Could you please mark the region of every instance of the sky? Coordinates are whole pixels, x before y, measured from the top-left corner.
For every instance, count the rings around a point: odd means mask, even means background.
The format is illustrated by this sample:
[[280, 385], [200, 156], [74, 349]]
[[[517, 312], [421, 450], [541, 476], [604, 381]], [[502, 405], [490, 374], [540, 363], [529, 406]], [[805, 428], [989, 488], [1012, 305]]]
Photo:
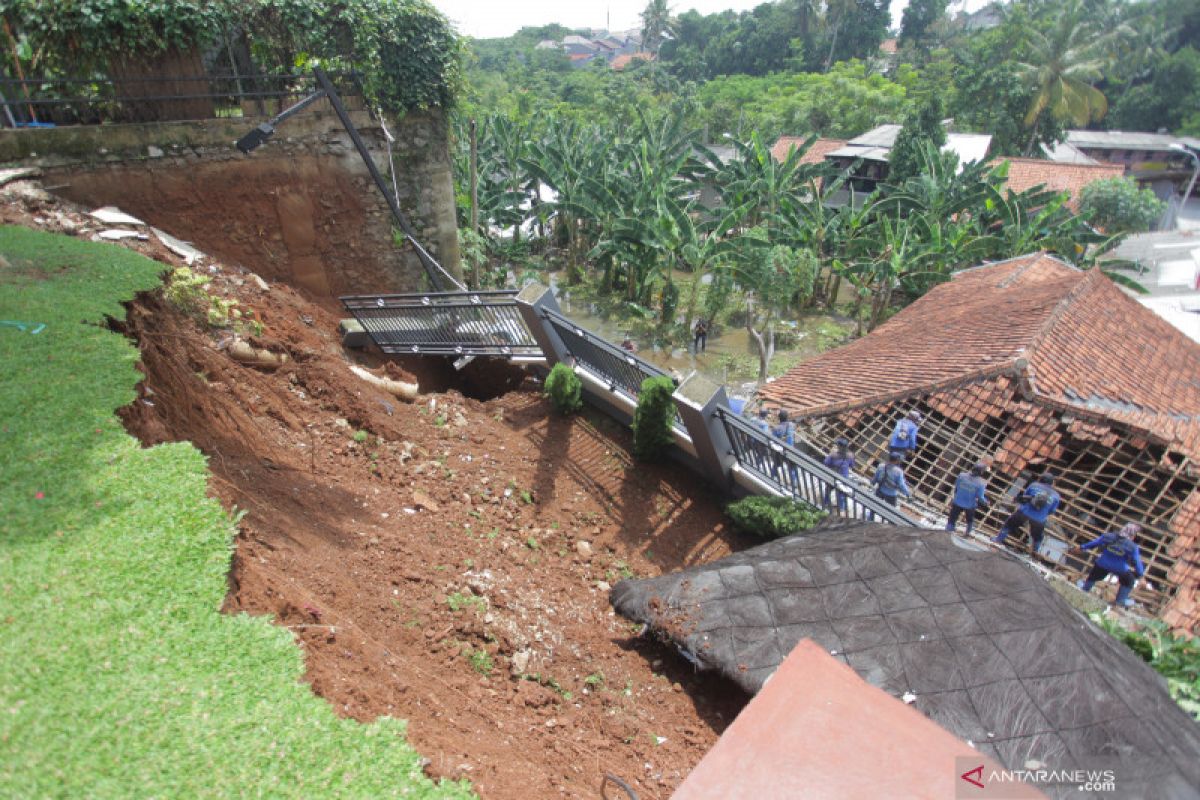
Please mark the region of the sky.
[[[532, 0], [431, 0], [434, 5], [447, 15], [461, 33], [476, 38], [491, 38], [509, 36], [522, 27], [543, 25], [557, 22], [569, 28], [608, 28], [614, 32], [640, 28], [640, 11], [646, 7], [646, 0]], [[673, 15], [693, 8], [705, 15], [725, 10], [745, 11], [761, 4], [765, 0], [676, 0], [669, 4]], [[900, 16], [908, 0], [893, 0], [891, 4], [893, 23], [898, 27]], [[980, 7], [986, 0], [965, 0], [969, 8]], [[951, 7], [955, 11], [963, 6], [962, 0], [952, 0]]]

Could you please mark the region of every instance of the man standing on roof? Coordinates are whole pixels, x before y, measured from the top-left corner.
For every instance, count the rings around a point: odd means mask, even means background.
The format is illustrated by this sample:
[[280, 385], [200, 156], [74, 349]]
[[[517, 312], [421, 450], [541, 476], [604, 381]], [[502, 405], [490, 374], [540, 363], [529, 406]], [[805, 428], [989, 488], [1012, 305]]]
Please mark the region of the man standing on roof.
[[902, 461], [915, 451], [917, 445], [919, 426], [922, 420], [922, 415], [917, 410], [911, 410], [906, 417], [898, 421], [889, 440], [889, 453], [898, 454]]
[[968, 471], [961, 473], [956, 480], [946, 531], [955, 532], [957, 520], [961, 513], [965, 519], [965, 535], [969, 536], [972, 532], [976, 509], [988, 506], [985, 494], [986, 482], [983, 477], [986, 467], [983, 463], [977, 463]]
[[1054, 474], [1047, 469], [1038, 480], [1027, 486], [1020, 498], [1020, 505], [1006, 520], [997, 536], [992, 539], [992, 543], [1002, 543], [1011, 532], [1018, 531], [1028, 522], [1031, 540], [1031, 553], [1036, 554], [1040, 551], [1044, 536], [1045, 523], [1050, 515], [1055, 512], [1061, 503], [1061, 497], [1053, 488]]
[[876, 487], [876, 496], [896, 507], [898, 495], [902, 494], [906, 497], [911, 497], [911, 492], [906, 485], [901, 456], [893, 451], [888, 458], [888, 463], [880, 466], [876, 471], [872, 480], [872, 485]]
[[1084, 592], [1090, 592], [1096, 581], [1102, 580], [1111, 574], [1117, 576], [1120, 586], [1115, 601], [1116, 605], [1124, 607], [1132, 606], [1133, 602], [1129, 596], [1135, 584], [1135, 577], [1143, 577], [1145, 570], [1135, 538], [1142, 530], [1137, 523], [1128, 523], [1118, 531], [1111, 531], [1088, 543], [1070, 548], [1067, 552], [1071, 554], [1081, 554], [1085, 550], [1100, 548], [1100, 554], [1085, 580], [1078, 581], [1076, 585]]

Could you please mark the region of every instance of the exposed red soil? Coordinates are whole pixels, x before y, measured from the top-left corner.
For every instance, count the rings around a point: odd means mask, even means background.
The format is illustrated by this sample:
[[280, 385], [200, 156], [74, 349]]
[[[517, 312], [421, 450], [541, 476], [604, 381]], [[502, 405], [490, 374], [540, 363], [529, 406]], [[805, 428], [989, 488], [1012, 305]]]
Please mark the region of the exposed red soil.
[[[430, 775], [469, 778], [483, 798], [597, 797], [605, 772], [623, 778], [645, 798], [668, 797], [747, 701], [741, 691], [719, 678], [698, 674], [670, 649], [641, 637], [608, 606], [607, 586], [626, 574], [652, 575], [719, 558], [750, 544], [729, 531], [714, 494], [682, 467], [634, 465], [625, 429], [599, 414], [555, 417], [531, 381], [486, 402], [451, 391], [426, 394], [410, 405], [375, 389], [348, 372], [348, 362], [382, 363], [341, 349], [333, 316], [279, 283], [264, 291], [248, 273], [225, 266], [213, 275], [213, 289], [254, 310], [266, 329], [254, 344], [289, 354], [290, 363], [272, 372], [237, 364], [223, 349], [224, 337], [183, 314], [156, 293], [139, 297], [120, 327], [140, 343], [145, 378], [138, 400], [121, 412], [128, 428], [146, 444], [188, 439], [209, 456], [213, 491], [227, 506], [247, 510], [239, 526], [226, 611], [270, 615], [293, 631], [306, 654], [306, 681], [341, 714], [366, 721], [384, 714], [409, 720], [409, 740], [427, 760]], [[524, 379], [506, 366], [475, 363], [461, 383], [479, 397], [495, 394]], [[425, 363], [421, 389], [442, 389], [454, 373]], [[173, 266], [177, 258], [152, 241], [133, 246]], [[11, 204], [0, 219], [30, 224], [32, 211], [19, 212]], [[407, 377], [403, 369], [388, 363], [392, 377]], [[80, 220], [53, 228], [78, 231]]]

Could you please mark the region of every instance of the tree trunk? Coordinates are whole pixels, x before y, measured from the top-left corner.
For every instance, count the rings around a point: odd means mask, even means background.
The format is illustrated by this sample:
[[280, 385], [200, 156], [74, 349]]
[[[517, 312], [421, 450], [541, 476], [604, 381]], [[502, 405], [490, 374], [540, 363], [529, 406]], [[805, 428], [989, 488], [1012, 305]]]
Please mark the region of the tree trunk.
[[703, 272], [697, 267], [693, 272], [693, 281], [688, 300], [685, 312], [685, 320], [686, 330], [690, 333], [694, 324], [696, 307], [698, 301], [699, 289]]
[[477, 128], [476, 121], [472, 118], [469, 123], [470, 158], [469, 169], [470, 201], [470, 230], [474, 233], [479, 234], [478, 201], [478, 163]]

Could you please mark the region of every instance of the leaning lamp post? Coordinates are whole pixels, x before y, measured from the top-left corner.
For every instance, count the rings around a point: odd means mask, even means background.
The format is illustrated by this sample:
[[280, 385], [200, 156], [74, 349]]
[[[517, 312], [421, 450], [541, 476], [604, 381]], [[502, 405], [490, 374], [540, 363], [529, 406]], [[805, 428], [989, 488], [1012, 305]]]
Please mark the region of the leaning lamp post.
[[278, 125], [319, 100], [328, 98], [343, 127], [347, 132], [376, 185], [386, 200], [393, 215], [405, 237], [413, 246], [434, 290], [440, 292], [444, 288], [439, 275], [441, 267], [416, 238], [414, 230], [399, 206], [398, 200], [391, 191], [367, 149], [345, 108], [338, 93], [327, 75], [321, 68], [317, 67], [312, 71], [319, 87], [316, 91], [250, 131], [236, 142], [236, 148], [245, 154], [249, 154], [272, 137]]

